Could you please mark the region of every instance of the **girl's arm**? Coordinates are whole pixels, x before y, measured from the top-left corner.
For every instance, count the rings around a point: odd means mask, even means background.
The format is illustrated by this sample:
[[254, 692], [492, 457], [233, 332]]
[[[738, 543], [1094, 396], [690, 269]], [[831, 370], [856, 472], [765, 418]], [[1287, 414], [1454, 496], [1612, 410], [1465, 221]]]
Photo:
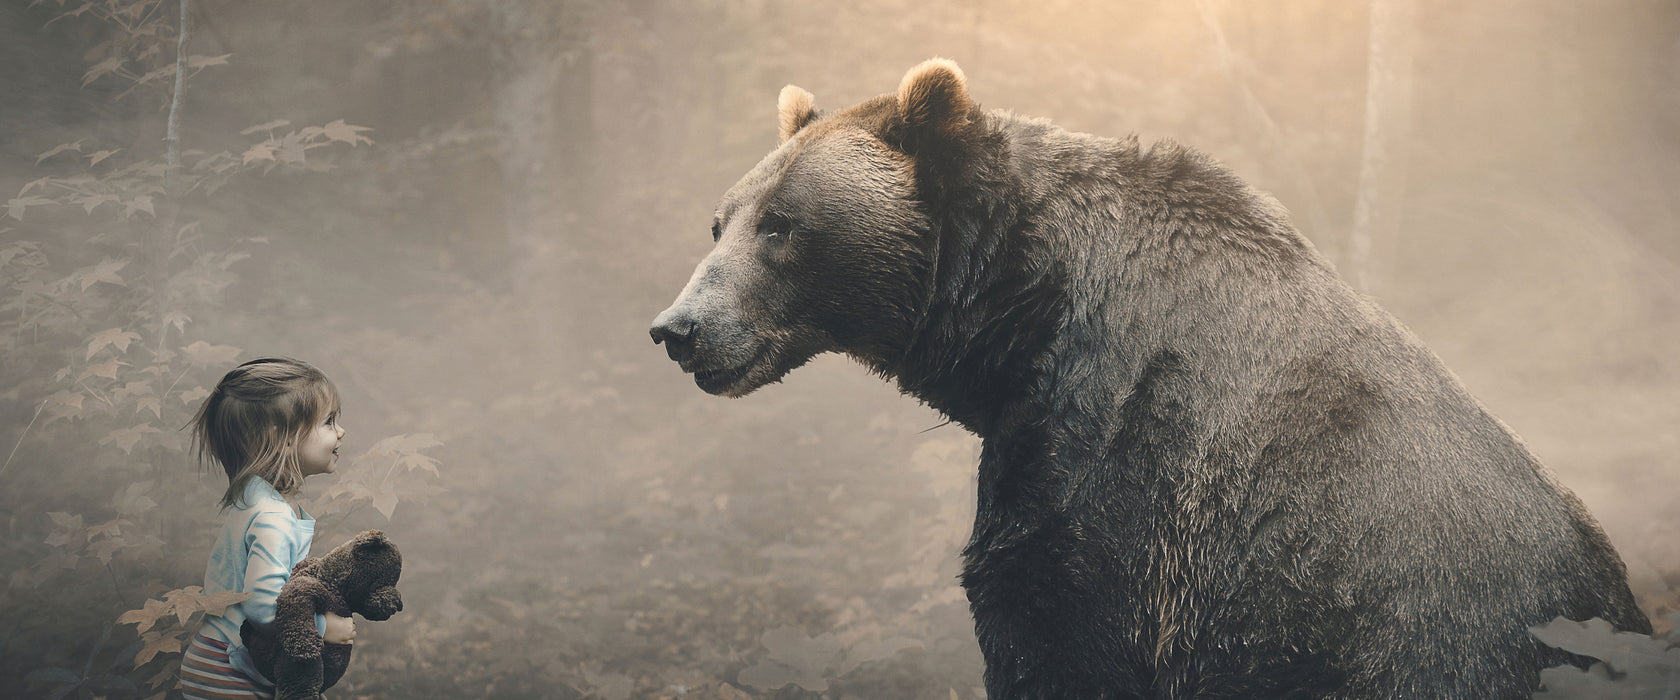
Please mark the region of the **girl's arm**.
[[291, 576], [289, 562], [294, 561], [293, 540], [289, 535], [292, 523], [285, 514], [273, 511], [259, 511], [248, 526], [245, 536], [245, 544], [248, 553], [243, 591], [252, 596], [239, 604], [247, 619], [257, 623], [271, 623], [275, 615], [275, 603], [281, 589]]

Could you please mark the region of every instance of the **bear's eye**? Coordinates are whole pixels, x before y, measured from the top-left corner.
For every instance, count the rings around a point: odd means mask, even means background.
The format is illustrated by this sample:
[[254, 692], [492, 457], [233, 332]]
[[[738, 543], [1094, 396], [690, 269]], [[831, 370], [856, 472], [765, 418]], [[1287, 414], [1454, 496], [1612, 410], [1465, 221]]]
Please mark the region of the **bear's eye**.
[[760, 222], [758, 230], [760, 235], [766, 238], [785, 237], [792, 233], [794, 226], [792, 221], [784, 216], [773, 214], [767, 214]]
[[711, 228], [711, 232], [714, 243], [718, 242], [721, 237], [721, 226], [720, 222], [714, 220]]

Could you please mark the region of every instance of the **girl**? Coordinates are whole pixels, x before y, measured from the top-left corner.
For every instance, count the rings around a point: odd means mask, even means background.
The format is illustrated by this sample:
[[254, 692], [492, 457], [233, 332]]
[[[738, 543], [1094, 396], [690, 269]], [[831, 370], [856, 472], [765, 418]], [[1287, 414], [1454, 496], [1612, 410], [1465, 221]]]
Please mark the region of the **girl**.
[[[180, 685], [186, 699], [272, 698], [272, 685], [255, 669], [240, 639], [240, 624], [247, 619], [264, 623], [273, 621], [276, 599], [293, 566], [309, 554], [315, 520], [286, 499], [297, 494], [305, 477], [333, 472], [344, 430], [338, 422], [339, 398], [334, 385], [320, 370], [304, 362], [283, 358], [265, 358], [244, 363], [225, 375], [197, 413], [192, 426], [199, 460], [207, 468], [212, 457], [225, 471], [230, 483], [220, 502], [226, 517], [209, 559], [203, 593], [230, 591], [250, 593], [250, 598], [207, 620], [184, 654]], [[317, 629], [327, 643], [350, 644], [355, 636], [353, 620], [330, 614], [317, 617]]]

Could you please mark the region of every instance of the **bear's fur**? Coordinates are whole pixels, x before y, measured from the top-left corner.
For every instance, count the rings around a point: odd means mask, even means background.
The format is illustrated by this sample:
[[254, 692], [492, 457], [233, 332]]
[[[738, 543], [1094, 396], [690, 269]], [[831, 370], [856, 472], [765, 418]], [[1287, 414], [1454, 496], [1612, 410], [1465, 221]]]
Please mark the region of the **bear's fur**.
[[276, 700], [317, 700], [322, 691], [335, 685], [348, 667], [353, 645], [326, 643], [316, 629], [315, 615], [330, 612], [346, 618], [354, 613], [375, 621], [384, 621], [403, 608], [400, 592], [395, 587], [401, 572], [401, 554], [380, 530], [367, 530], [318, 558], [306, 558], [298, 563], [277, 597], [274, 622], [263, 624], [246, 621], [241, 628], [242, 639], [258, 669], [275, 685]]
[[1405, 327], [1342, 282], [1275, 204], [1207, 157], [1176, 144], [1100, 138], [975, 105], [957, 65], [937, 58], [910, 70], [897, 92], [824, 116], [804, 89], [788, 86], [779, 100], [781, 143], [724, 196], [713, 223], [715, 246], [672, 306], [655, 319], [652, 335], [707, 392], [741, 397], [824, 351], [846, 353], [983, 438], [977, 516], [962, 575], [985, 660], [989, 698], [1529, 697], [1542, 667], [1585, 660], [1539, 644], [1526, 629], [1557, 617], [1606, 619], [1624, 630], [1650, 631], [1627, 586], [1625, 567], [1592, 517]]

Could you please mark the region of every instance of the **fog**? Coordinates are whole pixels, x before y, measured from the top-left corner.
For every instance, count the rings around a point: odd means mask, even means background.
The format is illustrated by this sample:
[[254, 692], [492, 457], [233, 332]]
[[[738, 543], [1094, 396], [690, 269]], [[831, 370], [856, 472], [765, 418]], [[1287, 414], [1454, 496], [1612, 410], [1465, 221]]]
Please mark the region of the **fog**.
[[172, 685], [182, 639], [204, 614], [189, 603], [123, 623], [124, 614], [201, 583], [225, 478], [196, 468], [182, 428], [221, 373], [243, 360], [283, 354], [318, 364], [338, 385], [348, 434], [338, 475], [309, 478], [301, 502], [317, 519], [317, 554], [366, 528], [382, 528], [403, 550], [405, 611], [386, 622], [360, 622], [354, 664], [332, 696], [373, 698], [534, 697], [982, 697], [979, 654], [956, 572], [973, 513], [976, 438], [848, 360], [828, 355], [741, 400], [706, 396], [646, 332], [707, 252], [715, 200], [776, 144], [776, 93], [793, 82], [830, 110], [894, 90], [906, 69], [933, 55], [958, 61], [978, 102], [1098, 135], [1174, 140], [1207, 152], [1289, 208], [1294, 224], [1350, 279], [1411, 327], [1597, 516], [1629, 565], [1640, 601], [1664, 633], [1680, 600], [1680, 114], [1680, 3], [1654, 0], [1425, 0], [921, 2], [466, 0], [252, 3], [223, 0], [14, 1], [0, 9], [0, 311], [0, 618], [0, 695], [154, 697]]

